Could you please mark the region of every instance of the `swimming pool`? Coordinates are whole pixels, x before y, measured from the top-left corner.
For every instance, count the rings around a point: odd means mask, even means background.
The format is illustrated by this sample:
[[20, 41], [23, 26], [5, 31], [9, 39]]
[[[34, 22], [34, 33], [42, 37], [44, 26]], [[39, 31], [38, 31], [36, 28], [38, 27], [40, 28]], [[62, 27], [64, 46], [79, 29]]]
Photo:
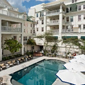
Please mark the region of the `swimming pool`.
[[24, 85], [52, 85], [52, 84], [56, 79], [57, 78], [56, 73], [60, 70], [65, 69], [65, 67], [63, 65], [65, 62], [57, 60], [44, 60], [42, 61], [37, 63], [23, 69], [12, 74], [11, 73], [12, 79], [13, 79]]

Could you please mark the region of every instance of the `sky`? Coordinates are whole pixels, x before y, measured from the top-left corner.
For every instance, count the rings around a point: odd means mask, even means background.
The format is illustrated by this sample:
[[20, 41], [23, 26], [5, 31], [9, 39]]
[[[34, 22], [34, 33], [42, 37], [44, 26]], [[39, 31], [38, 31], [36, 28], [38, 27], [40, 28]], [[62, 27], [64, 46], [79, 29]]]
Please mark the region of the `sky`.
[[48, 3], [53, 1], [57, 1], [55, 0], [7, 0], [13, 7], [18, 8], [20, 12], [24, 12], [28, 13], [29, 8], [32, 6], [33, 6], [44, 3]]

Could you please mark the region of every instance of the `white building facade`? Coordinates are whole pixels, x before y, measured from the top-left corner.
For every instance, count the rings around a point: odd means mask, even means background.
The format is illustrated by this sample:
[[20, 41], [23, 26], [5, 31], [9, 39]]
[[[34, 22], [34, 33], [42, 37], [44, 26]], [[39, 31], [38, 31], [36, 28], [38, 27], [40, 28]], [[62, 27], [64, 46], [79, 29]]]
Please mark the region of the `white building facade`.
[[23, 55], [24, 53], [23, 40], [23, 36], [24, 28], [23, 30], [24, 22], [26, 19], [26, 14], [25, 13], [21, 13], [18, 11], [19, 10], [14, 8], [6, 1], [8, 0], [0, 0], [0, 60], [2, 60], [2, 56], [8, 55], [10, 52], [9, 51], [4, 49], [4, 41], [7, 39], [12, 39], [13, 38], [19, 41], [22, 45], [22, 49], [20, 51]]
[[75, 37], [79, 39], [81, 39], [79, 38], [85, 39], [85, 0], [57, 0], [57, 1], [45, 4], [45, 3], [31, 7], [29, 10], [29, 11], [28, 15], [31, 16], [33, 16], [34, 17], [37, 24], [36, 24], [35, 28], [36, 36], [44, 34], [46, 32], [52, 31], [51, 32], [53, 33], [53, 37], [54, 36], [60, 40], [64, 38], [65, 37]]

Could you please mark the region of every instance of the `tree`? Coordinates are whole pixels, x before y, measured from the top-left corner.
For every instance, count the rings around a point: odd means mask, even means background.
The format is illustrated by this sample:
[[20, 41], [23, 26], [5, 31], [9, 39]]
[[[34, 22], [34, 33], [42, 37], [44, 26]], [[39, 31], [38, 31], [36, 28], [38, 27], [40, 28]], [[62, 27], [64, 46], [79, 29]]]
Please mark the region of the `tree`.
[[36, 43], [34, 39], [28, 39], [27, 44], [28, 45], [36, 45]]
[[20, 44], [17, 40], [13, 39], [12, 39], [5, 40], [5, 44], [4, 42], [5, 48], [3, 49], [9, 50], [11, 53], [13, 58], [15, 52], [17, 52], [21, 49], [19, 48], [22, 48], [22, 44]]

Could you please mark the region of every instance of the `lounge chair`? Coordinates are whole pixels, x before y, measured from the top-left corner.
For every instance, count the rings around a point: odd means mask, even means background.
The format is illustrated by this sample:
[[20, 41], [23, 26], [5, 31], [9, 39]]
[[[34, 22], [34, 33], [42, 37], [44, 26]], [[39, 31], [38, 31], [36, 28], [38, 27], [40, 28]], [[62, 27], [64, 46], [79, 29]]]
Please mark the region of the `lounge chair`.
[[1, 63], [0, 66], [2, 69], [2, 70], [6, 69], [6, 65], [3, 63]]
[[30, 59], [34, 59], [33, 58], [30, 54], [29, 57]]
[[12, 61], [13, 65], [16, 65], [16, 63], [17, 65], [16, 60], [14, 60]]
[[13, 65], [14, 64], [10, 61], [8, 61], [7, 63], [11, 68]]

